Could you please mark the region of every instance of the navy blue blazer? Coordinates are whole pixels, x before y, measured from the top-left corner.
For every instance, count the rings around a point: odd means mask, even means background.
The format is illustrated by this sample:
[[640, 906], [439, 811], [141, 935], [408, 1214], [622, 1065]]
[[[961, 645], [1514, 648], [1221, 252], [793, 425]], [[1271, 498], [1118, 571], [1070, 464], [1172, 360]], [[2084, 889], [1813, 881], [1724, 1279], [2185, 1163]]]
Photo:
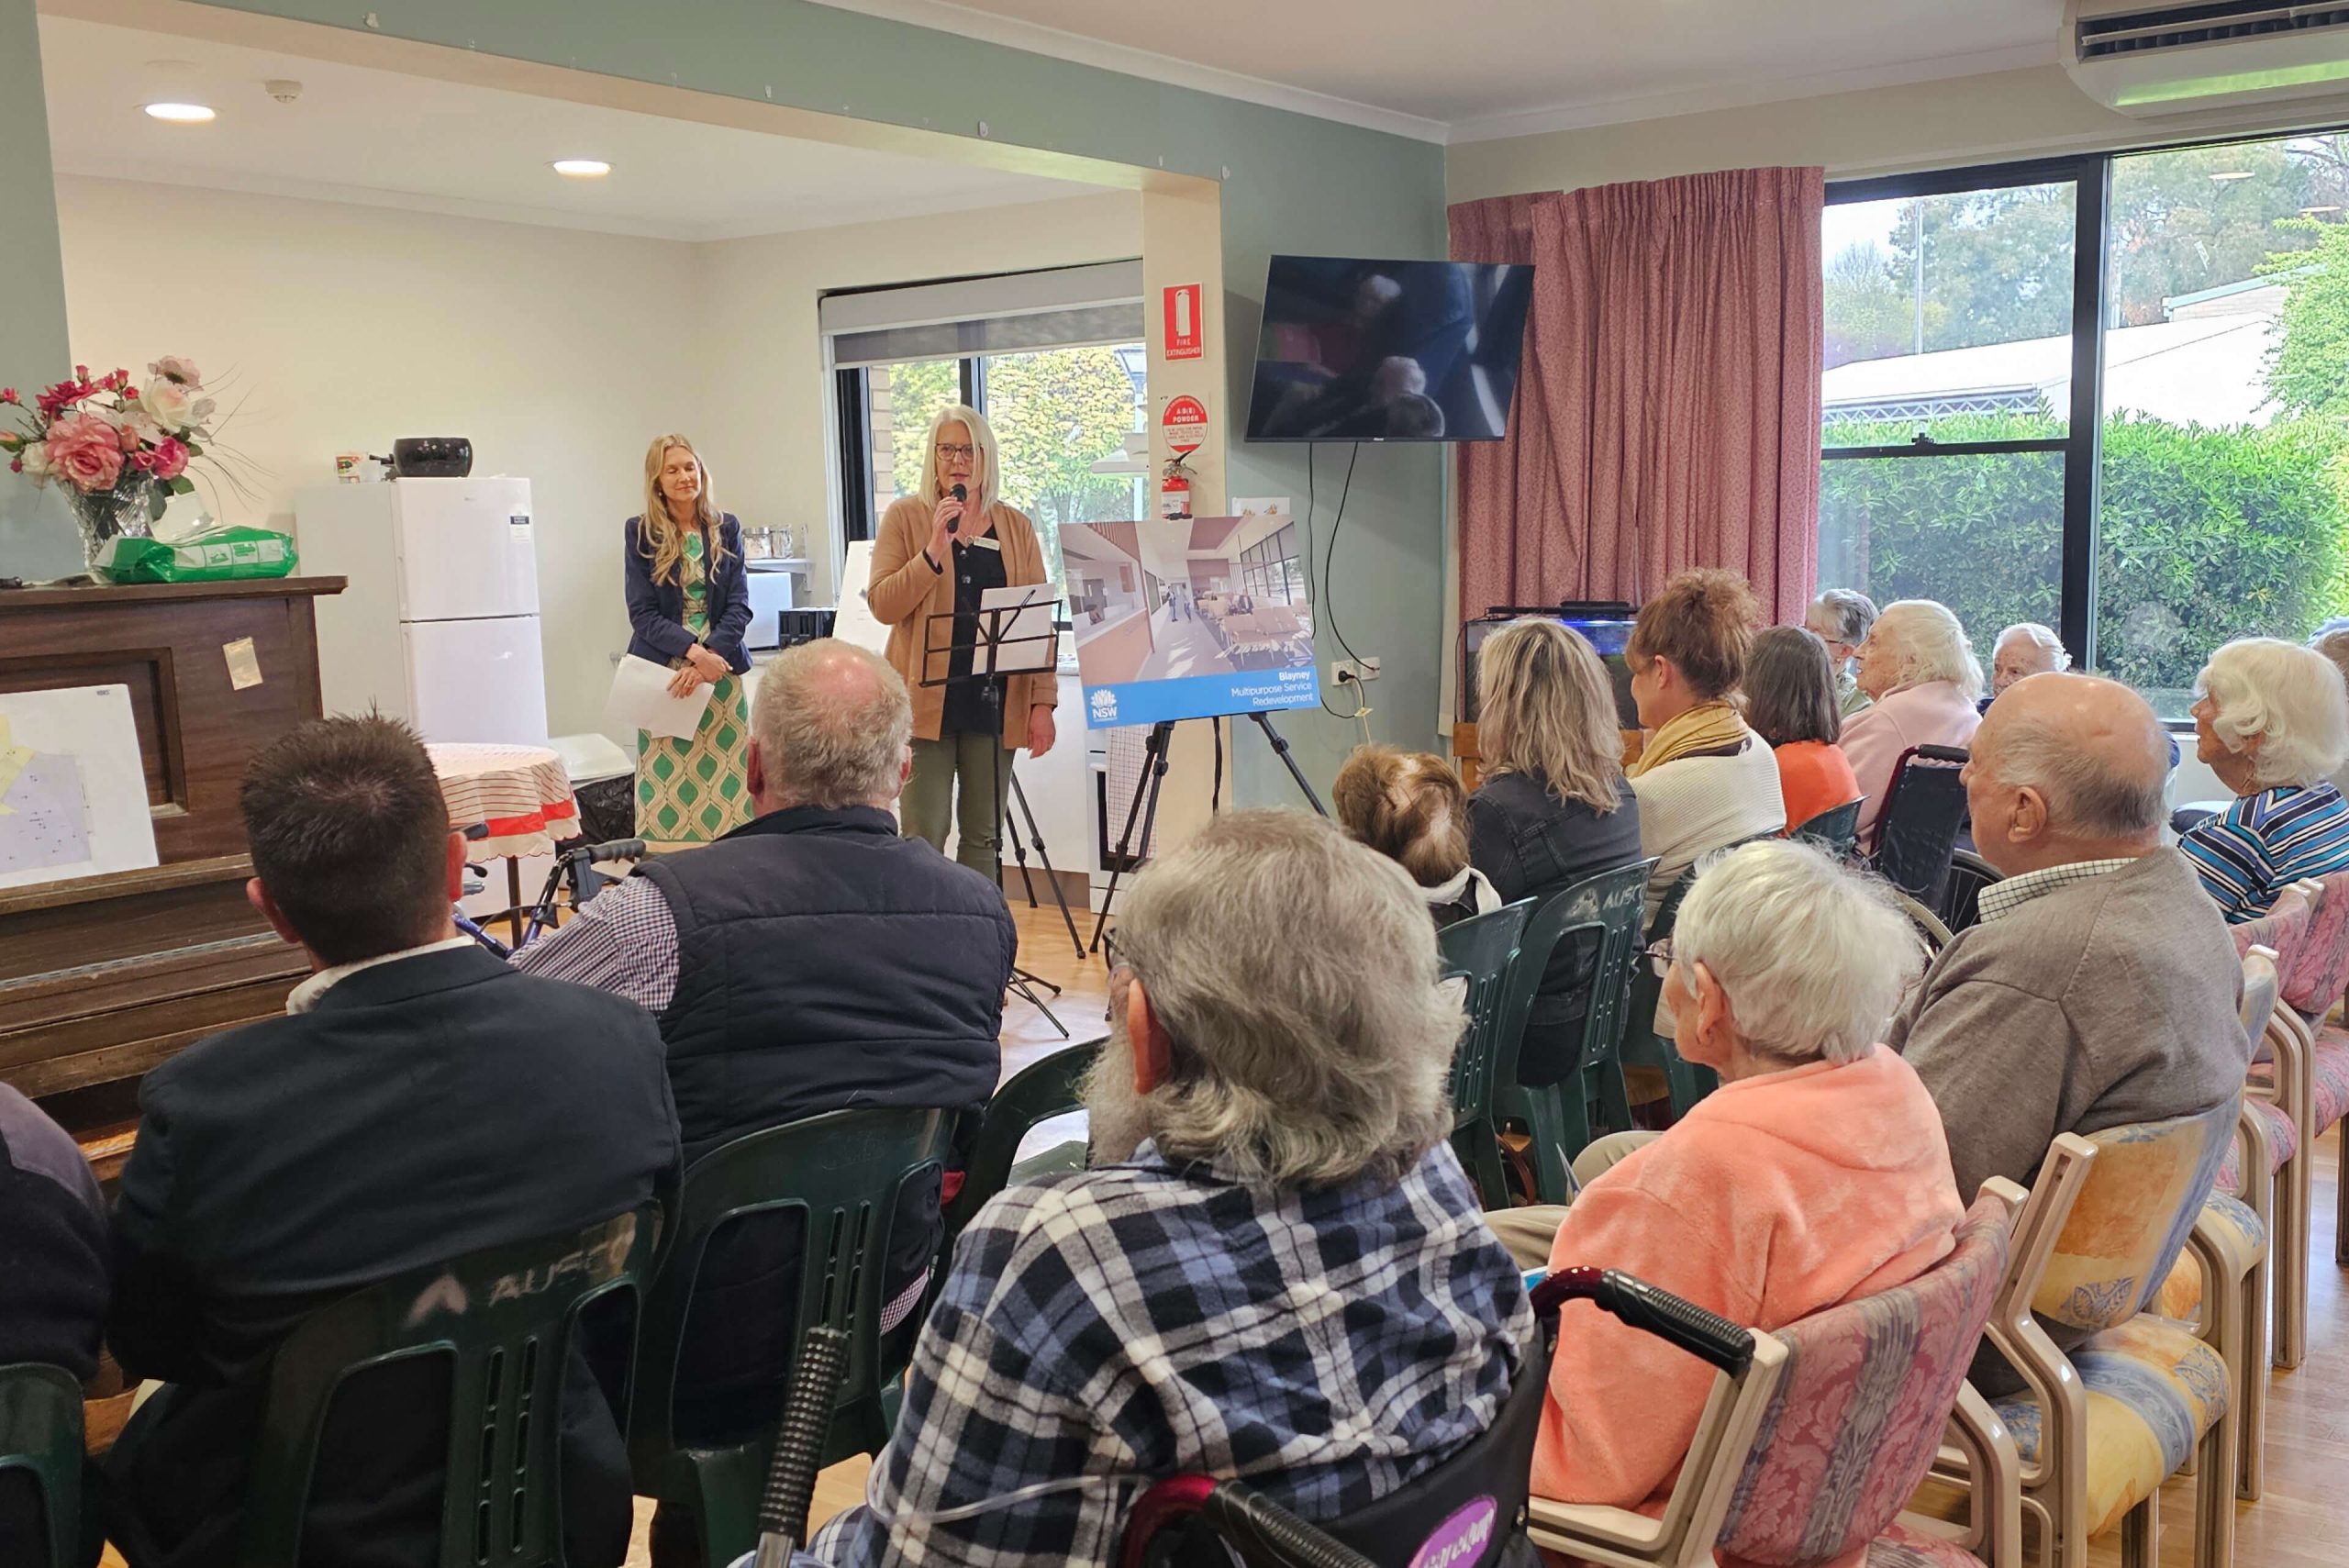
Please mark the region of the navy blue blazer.
[[[641, 516], [629, 517], [625, 526], [626, 596], [633, 634], [627, 652], [662, 664], [684, 656], [697, 639], [684, 625], [685, 595], [680, 583], [653, 581], [651, 560], [640, 550]], [[739, 522], [731, 513], [722, 515], [718, 550], [710, 550], [705, 535], [705, 561], [716, 562], [708, 571], [707, 607], [711, 630], [701, 642], [723, 658], [737, 675], [747, 673], [751, 666], [743, 640], [753, 614], [748, 593]]]

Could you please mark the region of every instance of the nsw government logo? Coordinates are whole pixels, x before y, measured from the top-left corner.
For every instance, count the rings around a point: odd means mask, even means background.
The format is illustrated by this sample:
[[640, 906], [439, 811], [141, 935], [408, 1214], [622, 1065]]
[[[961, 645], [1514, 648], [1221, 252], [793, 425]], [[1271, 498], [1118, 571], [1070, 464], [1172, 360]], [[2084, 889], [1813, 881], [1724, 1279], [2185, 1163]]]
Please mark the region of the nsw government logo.
[[1105, 719], [1115, 718], [1118, 709], [1118, 697], [1113, 690], [1105, 687], [1094, 689], [1089, 695], [1090, 710], [1097, 718]]

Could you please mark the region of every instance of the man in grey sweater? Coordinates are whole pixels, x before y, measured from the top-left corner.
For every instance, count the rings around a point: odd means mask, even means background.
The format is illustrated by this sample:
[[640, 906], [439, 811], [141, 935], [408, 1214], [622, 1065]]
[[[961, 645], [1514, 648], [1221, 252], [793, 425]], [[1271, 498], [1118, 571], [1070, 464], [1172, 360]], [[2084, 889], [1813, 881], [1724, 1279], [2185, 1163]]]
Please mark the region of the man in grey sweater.
[[2167, 739], [2149, 706], [2127, 686], [2087, 675], [2045, 673], [2012, 685], [1983, 720], [1965, 774], [1977, 849], [2006, 878], [1982, 892], [1979, 924], [1958, 935], [1934, 963], [1887, 1038], [1920, 1075], [1943, 1113], [1959, 1190], [1969, 1199], [1992, 1174], [2030, 1184], [2054, 1137], [2204, 1112], [2241, 1093], [2251, 1050], [2237, 1017], [2243, 973], [2227, 928], [2179, 852], [2161, 844]]

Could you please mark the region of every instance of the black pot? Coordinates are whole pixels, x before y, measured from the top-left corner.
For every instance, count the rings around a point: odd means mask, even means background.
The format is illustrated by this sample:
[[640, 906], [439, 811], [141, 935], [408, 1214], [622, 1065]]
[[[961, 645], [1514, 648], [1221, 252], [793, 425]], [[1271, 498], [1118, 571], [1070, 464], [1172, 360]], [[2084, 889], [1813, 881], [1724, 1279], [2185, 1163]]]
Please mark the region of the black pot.
[[392, 473], [396, 477], [463, 477], [469, 475], [473, 462], [473, 450], [468, 438], [405, 438], [395, 440], [392, 450]]

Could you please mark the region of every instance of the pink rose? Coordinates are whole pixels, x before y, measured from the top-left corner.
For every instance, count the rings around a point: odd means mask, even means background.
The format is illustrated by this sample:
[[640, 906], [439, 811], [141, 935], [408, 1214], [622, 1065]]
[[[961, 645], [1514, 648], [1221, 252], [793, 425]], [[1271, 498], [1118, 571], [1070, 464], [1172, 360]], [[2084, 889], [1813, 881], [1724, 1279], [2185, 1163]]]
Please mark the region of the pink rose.
[[150, 374], [160, 376], [175, 384], [194, 388], [202, 386], [198, 368], [192, 360], [177, 356], [166, 356], [149, 365]]
[[148, 455], [150, 459], [150, 471], [157, 479], [167, 481], [180, 477], [187, 470], [189, 452], [184, 443], [175, 438], [165, 436], [158, 441]]
[[46, 443], [49, 470], [86, 494], [111, 490], [121, 475], [125, 461], [118, 433], [114, 426], [94, 416], [77, 415], [60, 419], [51, 428]]

